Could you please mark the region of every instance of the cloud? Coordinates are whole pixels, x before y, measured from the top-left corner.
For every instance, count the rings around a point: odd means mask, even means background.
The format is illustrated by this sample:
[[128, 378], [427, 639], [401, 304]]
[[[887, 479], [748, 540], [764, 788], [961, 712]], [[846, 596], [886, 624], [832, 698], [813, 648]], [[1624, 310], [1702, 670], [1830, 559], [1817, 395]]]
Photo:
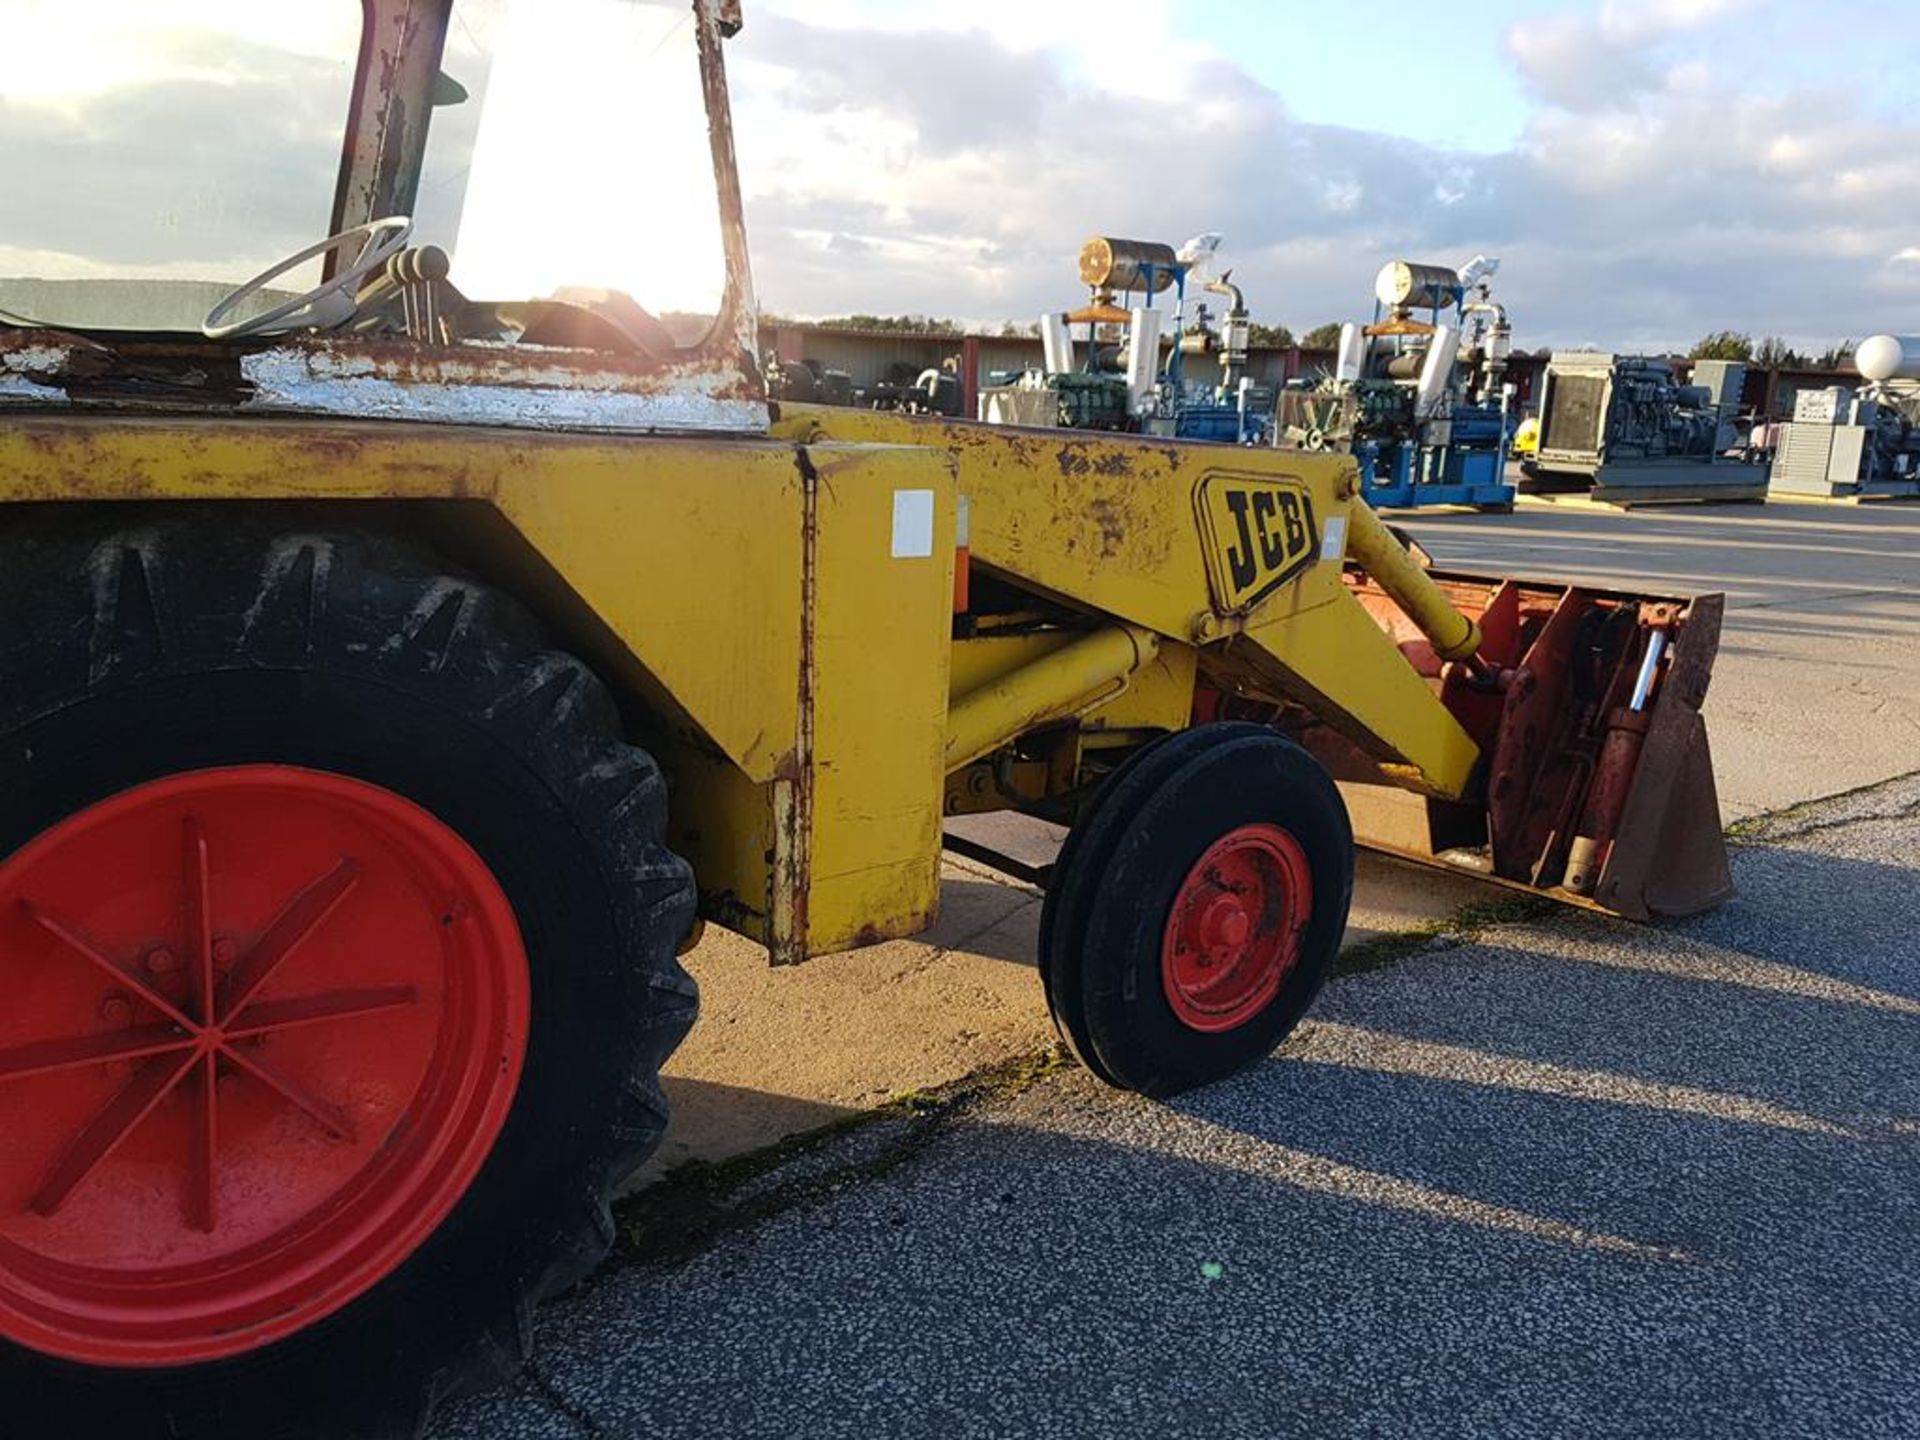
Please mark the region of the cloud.
[[[218, 85], [184, 77], [129, 84], [57, 104], [0, 99], [0, 194], [26, 199], [9, 207], [5, 241], [12, 250], [43, 255], [46, 275], [97, 273], [103, 268], [154, 275], [196, 274], [232, 282], [309, 243], [324, 233], [339, 154], [350, 73], [334, 62], [232, 41], [219, 54], [202, 57], [210, 69], [216, 59], [226, 72]], [[171, 58], [181, 64], [194, 60], [182, 44]]]
[[[1459, 263], [1480, 251], [1504, 259], [1498, 283], [1524, 345], [1677, 346], [1727, 326], [1823, 347], [1840, 335], [1920, 327], [1920, 126], [1906, 111], [1871, 112], [1846, 91], [1797, 90], [1702, 58], [1749, 20], [1728, 0], [1619, 0], [1541, 15], [1508, 32], [1508, 50], [1540, 101], [1514, 147], [1488, 155], [1302, 119], [1281, 96], [1228, 58], [1172, 40], [1166, 0], [1127, 0], [1126, 32], [1154, 37], [1150, 67], [1106, 66], [1081, 9], [1010, 0], [917, 7], [866, 0], [765, 0], [728, 54], [756, 278], [766, 308], [792, 314], [935, 313], [993, 325], [1077, 304], [1076, 252], [1096, 232], [1169, 241], [1215, 229], [1259, 319], [1301, 328], [1370, 313], [1372, 274], [1390, 258]], [[27, 199], [11, 208], [0, 273], [129, 267], [170, 276], [199, 263], [231, 281], [319, 237], [336, 166], [345, 87], [297, 56], [259, 57], [225, 71], [219, 108], [177, 80], [114, 90], [68, 106], [0, 99], [0, 193]], [[458, 187], [421, 198], [426, 231], [450, 241]], [[464, 108], [435, 116], [441, 144], [459, 151], [475, 117]], [[1604, 85], [1553, 68], [1585, 49]], [[220, 214], [221, 176], [254, 207], [242, 216]], [[609, 163], [623, 175], [645, 158], [609, 146]]]
[[[1287, 195], [1311, 194], [1316, 228], [1380, 238], [1441, 227], [1466, 234], [1475, 215], [1490, 216], [1501, 168], [1378, 134], [1301, 123], [1275, 94], [1224, 61], [1201, 59], [1183, 71], [1180, 102], [1164, 106], [1104, 88], [1057, 54], [1019, 51], [980, 31], [917, 34], [817, 29], [785, 19], [742, 38], [736, 72], [739, 141], [760, 287], [769, 307], [806, 313], [881, 309], [955, 313], [990, 322], [1078, 303], [1073, 257], [1090, 233], [1121, 233], [1178, 239], [1202, 229], [1225, 229], [1239, 266], [1294, 239], [1302, 224]], [[836, 237], [857, 237], [870, 245], [855, 268], [838, 262]]]
[[1055, 81], [1055, 66], [1045, 55], [1020, 53], [998, 44], [987, 31], [865, 31], [853, 41], [844, 33], [770, 15], [757, 22], [763, 33], [754, 38], [785, 69], [784, 104], [806, 115], [825, 116], [849, 108], [850, 100], [892, 122], [911, 121], [921, 153], [941, 155], [1007, 140], [1029, 131], [1046, 107], [1045, 89]]
[[1665, 41], [1701, 29], [1750, 5], [1753, 0], [1604, 0], [1596, 14], [1556, 13], [1527, 18], [1509, 27], [1504, 40], [1508, 55], [1529, 87], [1547, 103], [1583, 113], [1617, 107], [1643, 94], [1661, 89], [1671, 74], [1688, 79], [1691, 67], [1683, 64], [1666, 71], [1656, 62]]
[[[1215, 228], [1258, 317], [1303, 327], [1369, 313], [1373, 271], [1392, 257], [1459, 263], [1479, 251], [1504, 257], [1499, 290], [1514, 313], [1520, 344], [1684, 345], [1705, 331], [1729, 326], [1824, 345], [1837, 335], [1883, 329], [1920, 303], [1920, 266], [1887, 258], [1920, 249], [1899, 217], [1920, 214], [1920, 126], [1861, 111], [1845, 93], [1744, 91], [1724, 68], [1700, 64], [1737, 0], [1650, 0], [1545, 16], [1516, 42], [1544, 99], [1512, 150], [1484, 155], [1300, 119], [1277, 94], [1225, 58], [1194, 54], [1162, 68], [1166, 101], [1116, 91], [1064, 50], [1014, 46], [982, 28], [914, 35], [863, 29], [846, 17], [830, 31], [787, 16], [738, 42], [739, 137], [760, 290], [769, 307], [797, 315], [885, 311], [953, 314], [988, 324], [1066, 307], [1081, 298], [1072, 264], [1081, 241], [1097, 232], [1171, 241]], [[1586, 45], [1610, 83], [1584, 91], [1550, 60]], [[857, 258], [833, 250], [839, 235], [868, 244]]]

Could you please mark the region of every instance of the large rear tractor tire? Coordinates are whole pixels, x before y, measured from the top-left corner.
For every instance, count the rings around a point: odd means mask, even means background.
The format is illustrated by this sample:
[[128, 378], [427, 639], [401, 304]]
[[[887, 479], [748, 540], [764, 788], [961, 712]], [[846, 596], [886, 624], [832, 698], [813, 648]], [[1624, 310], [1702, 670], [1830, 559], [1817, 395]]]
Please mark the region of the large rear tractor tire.
[[217, 1440], [416, 1435], [437, 1399], [502, 1378], [523, 1358], [532, 1305], [590, 1270], [612, 1241], [609, 1194], [658, 1143], [666, 1118], [657, 1073], [694, 1018], [697, 994], [675, 957], [694, 915], [689, 868], [664, 848], [665, 784], [652, 760], [624, 742], [611, 699], [578, 661], [545, 648], [530, 618], [502, 597], [389, 539], [360, 533], [280, 533], [243, 515], [204, 512], [131, 529], [87, 529], [26, 517], [0, 532], [0, 1207], [0, 1429], [23, 1440]]
[[1265, 726], [1235, 722], [1196, 727], [1156, 742], [1111, 776], [1064, 846], [1043, 908], [1040, 951], [1049, 1004], [1062, 1037], [1084, 1065], [1110, 1084], [1163, 1098], [1230, 1075], [1269, 1054], [1300, 1019], [1326, 980], [1344, 934], [1352, 887], [1354, 842], [1344, 803], [1326, 771], [1296, 744]]

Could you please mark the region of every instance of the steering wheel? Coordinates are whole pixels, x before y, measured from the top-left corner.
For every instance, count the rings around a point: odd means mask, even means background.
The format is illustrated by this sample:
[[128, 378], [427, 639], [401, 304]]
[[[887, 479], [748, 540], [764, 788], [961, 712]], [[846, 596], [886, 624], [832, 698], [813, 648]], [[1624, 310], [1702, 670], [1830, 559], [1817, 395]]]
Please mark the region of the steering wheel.
[[[201, 327], [204, 335], [213, 339], [282, 332], [302, 328], [323, 329], [344, 323], [356, 313], [352, 293], [363, 278], [383, 265], [404, 246], [412, 231], [412, 217], [395, 215], [371, 221], [331, 236], [286, 258], [231, 291], [209, 311]], [[358, 252], [334, 275], [310, 291], [238, 322], [226, 318], [238, 304], [280, 276], [315, 258], [347, 247], [357, 240], [361, 242]]]

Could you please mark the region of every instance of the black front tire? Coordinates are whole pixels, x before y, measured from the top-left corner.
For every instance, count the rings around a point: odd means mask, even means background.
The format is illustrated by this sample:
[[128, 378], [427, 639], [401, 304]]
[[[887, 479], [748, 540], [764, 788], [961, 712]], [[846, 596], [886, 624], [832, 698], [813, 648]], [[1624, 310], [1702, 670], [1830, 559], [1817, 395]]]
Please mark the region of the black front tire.
[[[1324, 983], [1338, 952], [1351, 900], [1354, 842], [1345, 806], [1327, 772], [1300, 747], [1266, 726], [1230, 723], [1197, 727], [1159, 741], [1109, 781], [1060, 856], [1042, 920], [1041, 964], [1055, 1021], [1072, 1052], [1109, 1084], [1163, 1098], [1231, 1075], [1270, 1053], [1300, 1019]], [[1163, 943], [1169, 916], [1190, 871], [1216, 840], [1248, 824], [1283, 828], [1303, 850], [1311, 879], [1311, 907], [1295, 961], [1269, 1004], [1230, 1030], [1203, 1032], [1176, 1015], [1163, 977]]]

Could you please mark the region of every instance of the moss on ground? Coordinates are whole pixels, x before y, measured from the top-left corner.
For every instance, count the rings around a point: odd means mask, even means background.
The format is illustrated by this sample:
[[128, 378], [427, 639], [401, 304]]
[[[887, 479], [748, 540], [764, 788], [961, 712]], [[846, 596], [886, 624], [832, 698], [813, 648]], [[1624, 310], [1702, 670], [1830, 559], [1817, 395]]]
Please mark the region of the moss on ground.
[[[1826, 824], [1813, 818], [1823, 810], [1840, 801], [1864, 798], [1911, 782], [1920, 777], [1920, 771], [1911, 771], [1879, 781], [1743, 818], [1726, 826], [1724, 832], [1730, 845], [1750, 845], [1771, 840], [1788, 839], [1806, 831], [1827, 828]], [[1848, 817], [1836, 823], [1851, 823], [1855, 817]]]
[[[943, 1086], [900, 1092], [875, 1109], [846, 1117], [763, 1148], [721, 1161], [690, 1161], [670, 1171], [661, 1182], [616, 1204], [615, 1264], [667, 1264], [690, 1258], [728, 1233], [744, 1229], [800, 1205], [893, 1172], [939, 1139], [957, 1120], [987, 1104], [1008, 1100], [1072, 1063], [1063, 1047], [1058, 1045], [995, 1065]], [[874, 1132], [874, 1143], [817, 1168], [800, 1163], [857, 1133]], [[791, 1167], [792, 1178], [780, 1178]]]
[[1331, 974], [1336, 978], [1380, 969], [1430, 949], [1440, 942], [1458, 944], [1475, 940], [1494, 927], [1541, 917], [1560, 908], [1555, 902], [1537, 896], [1517, 895], [1505, 899], [1467, 905], [1450, 914], [1400, 931], [1385, 933], [1346, 947], [1336, 959]]

